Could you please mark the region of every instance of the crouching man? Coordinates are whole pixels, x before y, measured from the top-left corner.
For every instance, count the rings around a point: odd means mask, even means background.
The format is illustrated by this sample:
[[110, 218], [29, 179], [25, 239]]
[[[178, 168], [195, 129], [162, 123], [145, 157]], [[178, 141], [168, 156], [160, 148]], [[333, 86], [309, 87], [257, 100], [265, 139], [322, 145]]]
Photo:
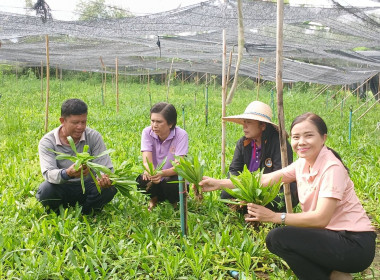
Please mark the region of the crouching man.
[[[80, 177], [81, 175], [81, 167], [76, 171], [74, 167], [74, 163], [69, 160], [56, 160], [57, 155], [52, 150], [75, 156], [74, 152], [71, 148], [69, 143], [66, 137], [71, 136], [74, 141], [77, 151], [81, 154], [85, 145], [89, 145], [88, 154], [95, 156], [106, 150], [106, 147], [101, 135], [95, 130], [86, 127], [88, 109], [86, 103], [79, 99], [68, 99], [62, 104], [60, 121], [61, 125], [48, 133], [40, 140], [38, 149], [41, 169], [45, 181], [39, 186], [36, 197], [45, 207], [54, 211], [58, 211], [60, 204], [65, 208], [73, 206], [77, 203], [82, 206], [82, 213], [87, 214], [101, 210], [105, 204], [112, 200], [117, 191], [115, 187], [111, 185], [111, 182], [107, 175], [103, 174], [101, 178], [97, 178], [99, 185], [101, 188], [101, 193], [99, 193], [95, 183], [89, 174], [89, 170], [85, 167], [83, 169], [85, 192], [83, 193]], [[94, 159], [93, 162], [106, 166], [112, 170], [114, 169], [109, 155], [104, 156]]]

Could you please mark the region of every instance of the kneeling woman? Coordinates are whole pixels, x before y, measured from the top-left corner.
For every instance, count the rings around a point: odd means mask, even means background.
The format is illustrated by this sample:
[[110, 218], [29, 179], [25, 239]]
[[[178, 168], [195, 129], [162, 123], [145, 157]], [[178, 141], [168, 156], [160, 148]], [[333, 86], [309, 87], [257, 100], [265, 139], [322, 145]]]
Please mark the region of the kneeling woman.
[[355, 192], [353, 183], [350, 179], [347, 168], [343, 164], [339, 155], [325, 145], [327, 134], [327, 127], [324, 121], [318, 116], [312, 113], [306, 113], [296, 118], [291, 125], [291, 144], [299, 159], [285, 168], [263, 176], [262, 181], [264, 185], [268, 185], [270, 181], [277, 181], [281, 180], [285, 183], [297, 182], [299, 200], [303, 213], [276, 213], [264, 207], [253, 204], [248, 204], [248, 215], [246, 222], [254, 221], [269, 222], [288, 225], [284, 227], [278, 227], [270, 231], [266, 239], [267, 246], [270, 251], [284, 259], [299, 279], [352, 279], [350, 273], [360, 272], [367, 268], [372, 262], [375, 254], [375, 244], [376, 234]]
[[148, 161], [152, 163], [156, 169], [166, 157], [166, 162], [161, 171], [156, 175], [150, 176], [146, 171], [137, 178], [138, 187], [144, 190], [150, 195], [150, 199], [148, 209], [150, 212], [159, 202], [167, 200], [173, 204], [179, 201], [179, 187], [178, 183], [169, 183], [172, 181], [178, 181], [178, 177], [171, 163], [176, 158], [173, 156], [185, 156], [188, 151], [188, 136], [186, 131], [176, 126], [177, 120], [177, 113], [175, 107], [171, 104], [162, 102], [156, 104], [151, 108], [150, 113], [151, 125], [143, 130], [141, 140], [141, 149], [144, 165], [148, 168]]

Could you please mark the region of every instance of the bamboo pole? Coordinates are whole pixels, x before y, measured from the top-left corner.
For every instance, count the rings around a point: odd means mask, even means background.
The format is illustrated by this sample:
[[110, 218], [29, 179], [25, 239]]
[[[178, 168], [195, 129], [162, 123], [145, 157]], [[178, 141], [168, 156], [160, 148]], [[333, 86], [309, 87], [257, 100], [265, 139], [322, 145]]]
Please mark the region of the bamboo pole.
[[260, 68], [261, 58], [259, 57], [258, 65], [258, 69], [257, 84], [257, 95], [256, 100], [259, 100], [259, 96], [260, 82]]
[[[286, 137], [287, 138], [285, 127], [284, 115], [283, 98], [283, 84], [282, 80], [283, 62], [283, 21], [284, 5], [283, 0], [277, 0], [277, 31], [276, 38], [277, 36], [276, 57], [276, 76], [277, 98], [278, 117], [279, 123], [280, 133], [279, 133], [281, 153], [281, 159], [283, 168], [288, 165], [287, 147]], [[288, 214], [293, 212], [291, 199], [290, 188], [289, 184], [284, 184], [284, 191], [286, 207]]]
[[118, 59], [116, 56], [115, 62], [116, 66], [115, 73], [115, 78], [116, 94], [116, 110], [118, 114], [119, 111], [119, 95], [118, 78]]
[[[222, 64], [222, 118], [226, 116], [226, 97], [227, 93], [226, 80], [226, 32], [224, 28], [223, 30], [223, 43]], [[222, 119], [222, 137], [221, 158], [221, 173], [225, 175], [225, 155], [226, 135], [226, 121]]]
[[43, 101], [43, 61], [41, 61], [41, 76], [40, 74], [41, 78], [40, 76], [41, 80], [41, 101]]
[[45, 132], [49, 131], [48, 130], [48, 118], [49, 100], [49, 80], [50, 76], [49, 59], [49, 39], [48, 35], [45, 36], [46, 44], [46, 64], [47, 62], [46, 69], [46, 91], [45, 116]]
[[227, 98], [226, 103], [229, 104], [231, 103], [233, 98], [236, 91], [236, 88], [238, 84], [238, 76], [239, 70], [243, 55], [244, 47], [244, 30], [243, 21], [242, 4], [242, 0], [237, 0], [238, 21], [238, 54], [235, 69], [234, 80], [232, 84]]
[[[366, 80], [360, 85], [355, 89], [351, 92], [351, 91], [349, 92], [352, 93], [343, 98], [342, 101], [343, 103], [348, 97], [352, 95], [353, 91], [354, 92], [362, 86], [369, 80], [373, 78], [376, 74], [373, 75]], [[339, 102], [331, 111], [335, 109], [337, 107], [338, 107], [341, 102]]]
[[103, 72], [102, 75], [102, 80], [103, 96], [105, 101], [106, 89], [106, 68], [104, 64], [101, 55], [100, 57], [100, 63], [101, 61], [102, 68], [104, 71], [104, 80], [103, 77]]
[[231, 49], [229, 57], [229, 62], [227, 71], [226, 80], [226, 93], [227, 91], [230, 79], [230, 73], [232, 62], [232, 55], [233, 51]]
[[359, 120], [369, 112], [378, 102], [379, 101], [375, 101], [361, 116], [356, 119], [358, 121]]
[[[362, 107], [367, 104], [370, 100], [369, 98], [366, 102], [361, 105], [356, 109], [353, 111], [353, 114], [356, 112]], [[374, 95], [375, 101], [380, 92], [378, 92], [378, 93]]]
[[172, 59], [171, 66], [169, 72], [167, 87], [167, 92], [166, 101], [169, 102], [168, 99], [169, 101], [169, 96], [170, 82], [170, 78], [172, 70], [174, 60], [174, 56]]
[[324, 92], [330, 87], [333, 85], [325, 85], [318, 93], [311, 101], [314, 101], [318, 96]]

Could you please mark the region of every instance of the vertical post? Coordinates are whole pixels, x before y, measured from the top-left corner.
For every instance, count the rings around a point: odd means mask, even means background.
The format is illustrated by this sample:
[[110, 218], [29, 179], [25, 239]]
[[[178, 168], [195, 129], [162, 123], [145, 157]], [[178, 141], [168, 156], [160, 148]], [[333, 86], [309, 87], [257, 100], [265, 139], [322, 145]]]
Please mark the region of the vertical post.
[[41, 101], [43, 101], [43, 61], [41, 61], [41, 76], [40, 74], [41, 82]]
[[[284, 5], [283, 0], [277, 0], [277, 31], [276, 38], [277, 36], [276, 57], [276, 76], [277, 98], [278, 118], [280, 131], [279, 135], [280, 137], [281, 159], [283, 168], [288, 165], [287, 146], [286, 138], [287, 138], [285, 127], [284, 115], [283, 98], [283, 84], [282, 80], [283, 62], [283, 13]], [[288, 213], [294, 212], [292, 210], [291, 196], [289, 184], [284, 184], [284, 191], [286, 207]]]
[[169, 72], [169, 76], [166, 78], [168, 79], [167, 86], [167, 91], [166, 102], [170, 102], [168, 101], [169, 99], [169, 95], [170, 83], [170, 79], [173, 65], [174, 59], [173, 57], [172, 59], [171, 66]]
[[208, 88], [206, 85], [205, 92], [206, 101], [205, 110], [205, 114], [206, 126], [208, 126]]
[[185, 236], [187, 235], [187, 194], [186, 187], [184, 187], [184, 181], [182, 177], [180, 176], [178, 176], [179, 186], [179, 191], [180, 207], [180, 211], [181, 229], [182, 235]]
[[47, 62], [46, 69], [46, 91], [45, 116], [45, 132], [49, 131], [48, 130], [48, 118], [49, 100], [49, 80], [50, 76], [49, 59], [49, 39], [48, 35], [45, 36], [46, 42], [46, 64]]
[[116, 61], [115, 77], [116, 93], [116, 110], [118, 114], [119, 111], [119, 95], [118, 78], [118, 59], [116, 56], [115, 63]]
[[351, 137], [352, 121], [352, 106], [350, 107], [349, 120], [349, 143], [351, 146]]
[[185, 105], [182, 105], [182, 112], [183, 124], [183, 128], [185, 131]]
[[260, 82], [260, 67], [261, 59], [259, 56], [258, 65], [258, 69], [257, 84], [257, 95], [256, 100], [259, 100], [259, 96]]
[[[227, 96], [226, 90], [227, 92], [226, 85], [227, 81], [226, 80], [226, 31], [227, 30], [223, 29], [223, 45], [222, 66], [222, 114], [222, 118], [226, 116], [226, 94]], [[222, 119], [222, 141], [221, 146], [222, 144], [221, 151], [221, 173], [225, 175], [225, 154], [226, 134], [226, 121]]]

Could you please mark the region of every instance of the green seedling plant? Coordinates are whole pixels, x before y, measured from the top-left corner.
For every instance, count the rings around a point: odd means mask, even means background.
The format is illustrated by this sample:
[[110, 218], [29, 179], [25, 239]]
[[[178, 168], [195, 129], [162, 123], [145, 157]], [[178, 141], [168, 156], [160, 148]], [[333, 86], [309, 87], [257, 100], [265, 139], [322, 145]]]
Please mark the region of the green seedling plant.
[[[148, 174], [149, 176], [153, 176], [159, 174], [162, 170], [162, 169], [165, 164], [167, 160], [167, 157], [165, 157], [163, 161], [155, 168], [154, 167], [153, 163], [149, 161], [147, 157], [146, 158], [146, 162], [148, 166], [148, 168], [144, 163], [142, 164], [144, 169]], [[146, 186], [146, 190], [148, 191], [152, 185], [152, 182], [148, 182]]]
[[187, 157], [181, 157], [177, 156], [176, 161], [172, 161], [174, 168], [178, 175], [182, 177], [194, 186], [194, 195], [197, 200], [202, 200], [203, 198], [202, 192], [202, 188], [199, 184], [200, 181], [202, 181], [204, 168], [205, 164], [204, 160], [200, 159], [200, 157], [194, 157], [190, 155], [185, 156]]
[[78, 153], [75, 145], [74, 141], [71, 136], [68, 136], [67, 139], [71, 147], [75, 154], [75, 156], [56, 151], [49, 149], [53, 152], [57, 154], [56, 159], [59, 160], [69, 160], [75, 163], [74, 168], [77, 172], [81, 167], [81, 174], [80, 179], [83, 192], [85, 194], [85, 190], [83, 170], [86, 165], [89, 170], [89, 173], [96, 185], [98, 191], [101, 192], [101, 189], [95, 176], [95, 174], [100, 178], [102, 173], [109, 175], [113, 172], [107, 167], [90, 161], [99, 158], [110, 153], [115, 150], [108, 149], [99, 154], [100, 155], [93, 156], [88, 153], [89, 146], [85, 145], [82, 153]]
[[264, 187], [261, 182], [261, 178], [264, 170], [259, 169], [253, 172], [249, 171], [246, 165], [245, 165], [243, 170], [238, 176], [232, 175], [230, 179], [235, 187], [234, 189], [224, 188], [225, 191], [237, 200], [221, 199], [221, 201], [230, 204], [245, 205], [248, 203], [253, 203], [264, 206], [271, 202], [277, 195], [282, 184], [282, 182], [276, 182]]
[[109, 174], [109, 177], [112, 183], [118, 190], [123, 196], [126, 196], [132, 199], [131, 192], [135, 190], [136, 189], [131, 186], [133, 185], [137, 185], [137, 183], [135, 179], [137, 175], [130, 171], [133, 170], [133, 166], [130, 162], [125, 161], [118, 167], [120, 168], [115, 169], [114, 173]]
[[84, 194], [85, 190], [83, 170], [86, 165], [89, 170], [89, 173], [96, 185], [98, 191], [100, 194], [101, 189], [96, 177], [95, 176], [101, 177], [102, 173], [107, 175], [113, 184], [123, 196], [131, 197], [130, 192], [132, 189], [131, 185], [135, 185], [138, 183], [134, 180], [132, 180], [131, 176], [128, 174], [127, 167], [132, 167], [125, 162], [113, 173], [109, 168], [103, 165], [93, 162], [94, 159], [99, 158], [110, 153], [114, 151], [113, 149], [108, 149], [99, 154], [100, 155], [93, 156], [88, 153], [89, 146], [85, 145], [82, 153], [78, 153], [74, 142], [71, 136], [68, 136], [67, 139], [72, 149], [75, 153], [75, 156], [52, 150], [51, 151], [57, 154], [56, 159], [59, 160], [63, 160], [64, 159], [69, 160], [75, 163], [74, 168], [77, 172], [81, 167], [81, 185]]

